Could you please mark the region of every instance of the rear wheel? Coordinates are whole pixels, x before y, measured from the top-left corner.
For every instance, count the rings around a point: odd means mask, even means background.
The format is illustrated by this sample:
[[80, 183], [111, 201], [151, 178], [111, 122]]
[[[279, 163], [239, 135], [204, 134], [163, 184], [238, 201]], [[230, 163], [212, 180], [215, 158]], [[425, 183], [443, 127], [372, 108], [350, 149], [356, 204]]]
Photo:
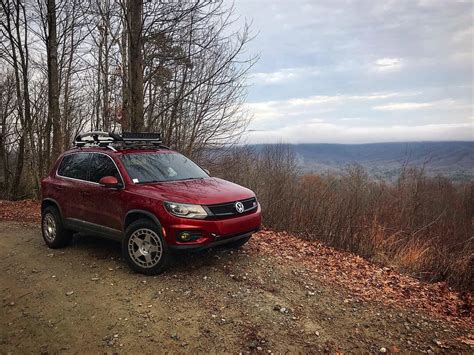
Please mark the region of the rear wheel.
[[54, 249], [63, 247], [69, 244], [72, 240], [73, 232], [64, 228], [60, 214], [57, 208], [52, 206], [49, 206], [44, 209], [42, 213], [42, 232], [43, 238], [45, 242], [49, 247]]
[[122, 253], [127, 262], [132, 269], [140, 273], [148, 275], [155, 275], [163, 272], [167, 265], [170, 257], [168, 248], [159, 228], [156, 224], [151, 221], [145, 219], [141, 219], [130, 224], [125, 233], [125, 237], [122, 243]]

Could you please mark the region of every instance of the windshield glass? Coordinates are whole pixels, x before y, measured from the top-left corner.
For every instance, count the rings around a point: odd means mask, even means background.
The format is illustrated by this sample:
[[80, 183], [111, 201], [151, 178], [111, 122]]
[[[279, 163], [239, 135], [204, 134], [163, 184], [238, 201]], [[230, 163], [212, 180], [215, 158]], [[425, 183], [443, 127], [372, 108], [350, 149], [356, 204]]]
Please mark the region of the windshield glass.
[[141, 153], [139, 154], [126, 154], [121, 157], [123, 163], [130, 177], [134, 183], [141, 183], [160, 182], [193, 179], [201, 179], [209, 176], [197, 165], [189, 159], [182, 155], [177, 153]]

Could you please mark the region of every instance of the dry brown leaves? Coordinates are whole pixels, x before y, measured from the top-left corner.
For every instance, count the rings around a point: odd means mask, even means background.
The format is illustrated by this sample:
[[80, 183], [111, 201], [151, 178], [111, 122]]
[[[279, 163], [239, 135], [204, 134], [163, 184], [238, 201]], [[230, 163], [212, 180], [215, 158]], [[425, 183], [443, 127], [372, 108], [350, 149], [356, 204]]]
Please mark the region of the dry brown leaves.
[[312, 272], [320, 280], [329, 284], [336, 284], [346, 289], [356, 298], [371, 301], [380, 301], [386, 304], [404, 308], [411, 307], [426, 311], [433, 315], [455, 322], [472, 324], [473, 320], [472, 308], [474, 297], [473, 293], [464, 293], [452, 291], [445, 283], [425, 283], [406, 275], [401, 274], [390, 268], [377, 266], [361, 257], [347, 252], [337, 250], [316, 241], [306, 241], [284, 232], [276, 232], [265, 230], [256, 234], [250, 245], [250, 250], [258, 254], [269, 254], [278, 258], [282, 261], [302, 264]]
[[[301, 264], [313, 272], [316, 278], [331, 285], [336, 284], [348, 290], [356, 298], [371, 301], [380, 301], [387, 304], [405, 308], [412, 307], [425, 311], [442, 318], [461, 323], [470, 323], [474, 321], [472, 311], [474, 297], [473, 293], [462, 293], [453, 291], [444, 283], [425, 283], [406, 275], [401, 274], [390, 268], [377, 266], [361, 257], [350, 253], [334, 249], [316, 241], [306, 241], [284, 232], [276, 232], [264, 230], [256, 234], [249, 245], [250, 252], [258, 254], [272, 255], [280, 260], [280, 262]], [[11, 201], [0, 201], [0, 220], [7, 220], [38, 223], [40, 219], [40, 202], [33, 200]]]
[[39, 201], [33, 200], [8, 201], [0, 200], [0, 220], [7, 220], [23, 222], [39, 222], [41, 216], [40, 205]]

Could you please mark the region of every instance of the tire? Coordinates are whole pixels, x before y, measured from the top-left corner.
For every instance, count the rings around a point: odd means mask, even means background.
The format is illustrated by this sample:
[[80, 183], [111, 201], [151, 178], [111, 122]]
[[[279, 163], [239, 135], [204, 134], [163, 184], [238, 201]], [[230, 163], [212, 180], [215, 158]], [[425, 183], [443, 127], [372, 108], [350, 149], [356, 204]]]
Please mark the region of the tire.
[[45, 208], [42, 212], [42, 235], [45, 242], [48, 247], [54, 249], [61, 248], [68, 245], [72, 241], [73, 232], [64, 228], [61, 216], [57, 208], [53, 206], [50, 206]]
[[225, 244], [225, 247], [233, 249], [238, 249], [242, 247], [244, 245], [250, 240], [251, 236], [250, 236], [243, 238], [236, 241], [235, 242], [231, 242], [227, 244]]
[[165, 270], [170, 260], [170, 253], [167, 245], [162, 235], [161, 228], [155, 223], [146, 219], [140, 219], [130, 224], [125, 231], [125, 237], [122, 242], [122, 253], [129, 266], [135, 271], [147, 275], [155, 275], [159, 274]]

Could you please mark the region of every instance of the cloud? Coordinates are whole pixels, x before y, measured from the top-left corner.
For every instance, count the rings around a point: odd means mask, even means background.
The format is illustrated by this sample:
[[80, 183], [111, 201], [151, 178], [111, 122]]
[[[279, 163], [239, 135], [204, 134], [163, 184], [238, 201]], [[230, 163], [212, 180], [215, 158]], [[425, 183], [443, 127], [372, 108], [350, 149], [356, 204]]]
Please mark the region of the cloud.
[[362, 119], [359, 117], [344, 117], [339, 119], [341, 120], [339, 121], [348, 121], [346, 122], [354, 121], [358, 121]]
[[344, 95], [340, 94], [336, 95], [320, 95], [312, 96], [304, 98], [296, 98], [287, 100], [286, 102], [291, 105], [297, 105], [304, 106], [320, 104], [333, 103], [340, 103], [350, 101], [368, 101], [385, 99], [390, 98], [407, 95], [413, 95], [417, 93], [407, 93], [403, 94], [399, 93], [370, 93], [372, 94], [358, 95]]
[[472, 123], [433, 124], [421, 125], [365, 126], [358, 126], [338, 125], [330, 123], [320, 123], [316, 122], [309, 124], [301, 124], [263, 131], [248, 132], [243, 140], [247, 143], [274, 143], [278, 142], [295, 143], [361, 143], [382, 142], [405, 141], [433, 141], [446, 140], [448, 136], [450, 140], [470, 140], [474, 139], [472, 127]]
[[315, 76], [319, 74], [319, 72], [316, 68], [312, 67], [296, 67], [294, 68], [284, 68], [277, 71], [271, 72], [262, 72], [252, 73], [250, 76], [250, 80], [255, 84], [271, 85], [284, 83], [293, 80], [303, 77], [311, 76]]
[[453, 41], [458, 42], [464, 43], [470, 41], [472, 41], [474, 36], [474, 26], [471, 25], [466, 28], [461, 29], [457, 31], [453, 34]]
[[[472, 1], [418, 0], [357, 1], [347, 0], [240, 0], [235, 3], [236, 13], [242, 18], [252, 19], [253, 29], [259, 34], [249, 45], [248, 52], [260, 54], [260, 59], [253, 68], [255, 73], [251, 74], [247, 108], [255, 115], [249, 129], [260, 130], [253, 135], [263, 140], [276, 134], [297, 137], [291, 127], [295, 127], [308, 142], [323, 138], [327, 141], [350, 141], [354, 139], [373, 141], [379, 139], [417, 139], [409, 133], [413, 130], [420, 133], [420, 139], [433, 139], [439, 130], [446, 129], [439, 139], [459, 139], [461, 129], [470, 134], [474, 127], [472, 119], [473, 95], [472, 87], [473, 59], [472, 43], [474, 32], [472, 21]], [[460, 128], [450, 124], [466, 124], [471, 124]], [[277, 22], [275, 15], [281, 16]]]
[[430, 102], [411, 102], [391, 103], [372, 107], [374, 110], [387, 111], [415, 110], [426, 109], [463, 109], [470, 106], [469, 104], [458, 102], [452, 99], [447, 99], [443, 100], [439, 100]]
[[[402, 101], [423, 94], [419, 92], [381, 92], [356, 95], [317, 95], [308, 97], [249, 103], [245, 107], [254, 116], [249, 128], [252, 132], [244, 136], [251, 143], [287, 141], [293, 143], [300, 142], [325, 142], [354, 143], [386, 141], [437, 140], [472, 140], [474, 129], [472, 121], [472, 104], [468, 101], [449, 99], [441, 99], [422, 102]], [[394, 98], [401, 102], [393, 102]]]
[[373, 109], [378, 110], [388, 111], [409, 110], [413, 110], [431, 107], [431, 103], [416, 103], [407, 102], [403, 103], [394, 103], [383, 105], [373, 107]]
[[399, 58], [383, 58], [376, 60], [374, 63], [374, 68], [376, 71], [383, 72], [399, 71], [401, 69], [402, 65], [402, 60]]
[[[285, 100], [277, 100], [249, 103], [245, 104], [245, 109], [254, 115], [253, 126], [261, 128], [261, 126], [274, 125], [291, 124], [291, 122], [299, 122], [306, 121], [317, 118], [320, 120], [322, 115], [326, 115], [331, 112], [340, 112], [340, 118], [348, 117], [354, 109], [361, 106], [365, 107], [370, 102], [382, 102], [388, 99], [410, 97], [421, 94], [417, 92], [381, 92], [356, 95], [345, 95], [341, 94], [335, 95], [317, 95], [299, 98], [293, 98]], [[344, 110], [348, 110], [347, 114]]]

